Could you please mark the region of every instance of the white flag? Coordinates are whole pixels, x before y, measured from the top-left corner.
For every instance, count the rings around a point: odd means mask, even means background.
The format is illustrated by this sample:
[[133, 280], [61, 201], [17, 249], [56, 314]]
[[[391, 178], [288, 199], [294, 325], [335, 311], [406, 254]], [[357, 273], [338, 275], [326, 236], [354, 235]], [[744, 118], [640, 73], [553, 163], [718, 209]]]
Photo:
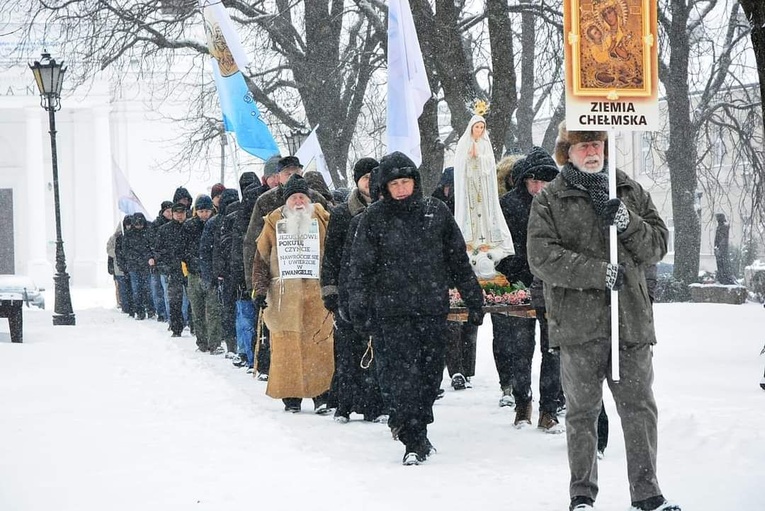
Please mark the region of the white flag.
[[330, 175], [323, 152], [319, 143], [316, 131], [318, 127], [317, 125], [308, 137], [303, 143], [297, 151], [295, 155], [306, 168], [314, 159], [317, 170], [321, 173], [330, 189], [334, 189], [334, 184]]
[[150, 218], [149, 214], [142, 204], [140, 200], [130, 186], [127, 179], [113, 159], [112, 164], [113, 190], [116, 203], [119, 211], [126, 215], [131, 215], [137, 212], [142, 212], [147, 219]]
[[387, 99], [387, 152], [399, 151], [407, 155], [419, 166], [422, 162], [419, 127], [417, 121], [423, 110], [424, 104], [432, 95], [427, 78], [420, 47], [408, 0], [390, 0], [389, 5], [388, 34], [388, 76]]

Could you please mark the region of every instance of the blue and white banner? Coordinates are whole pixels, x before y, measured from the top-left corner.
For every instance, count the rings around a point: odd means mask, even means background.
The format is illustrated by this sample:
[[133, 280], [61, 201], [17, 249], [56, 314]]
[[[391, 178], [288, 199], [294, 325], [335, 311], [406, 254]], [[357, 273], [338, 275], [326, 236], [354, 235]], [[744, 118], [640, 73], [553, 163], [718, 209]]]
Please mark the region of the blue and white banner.
[[222, 3], [218, 0], [199, 0], [203, 13], [208, 46], [211, 56], [211, 64], [221, 106], [225, 130], [235, 134], [237, 143], [242, 149], [255, 156], [264, 160], [279, 152], [276, 142], [262, 118], [258, 108], [240, 70], [248, 66], [248, 60], [231, 20]]
[[147, 219], [151, 218], [149, 214], [131, 187], [127, 179], [115, 161], [112, 159], [112, 175], [114, 195], [118, 210], [127, 215], [131, 215], [137, 212], [142, 212]]

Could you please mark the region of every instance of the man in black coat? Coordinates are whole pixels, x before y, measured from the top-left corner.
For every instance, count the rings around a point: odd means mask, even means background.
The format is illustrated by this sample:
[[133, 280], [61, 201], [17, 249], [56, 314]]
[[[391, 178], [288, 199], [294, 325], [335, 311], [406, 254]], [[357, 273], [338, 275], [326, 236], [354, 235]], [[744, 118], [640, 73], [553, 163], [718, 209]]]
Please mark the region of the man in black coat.
[[219, 319], [220, 313], [216, 294], [206, 289], [202, 282], [201, 275], [200, 252], [200, 242], [205, 223], [210, 219], [213, 213], [213, 204], [211, 198], [206, 195], [201, 195], [196, 198], [194, 216], [186, 220], [183, 225], [185, 246], [183, 252], [183, 261], [186, 265], [188, 274], [187, 279], [187, 287], [193, 320], [197, 346], [199, 351], [214, 354], [220, 354], [224, 351], [220, 346], [222, 339]]
[[[512, 283], [522, 282], [526, 287], [532, 287], [533, 277], [528, 264], [526, 247], [528, 218], [534, 196], [559, 174], [558, 168], [551, 156], [542, 148], [534, 146], [527, 156], [515, 163], [512, 170], [513, 188], [500, 198], [501, 208], [514, 242], [515, 254], [500, 261], [497, 268]], [[511, 384], [516, 406], [515, 427], [522, 428], [531, 424], [532, 408], [531, 367], [535, 343], [536, 319], [493, 314], [492, 319], [494, 338], [494, 355], [501, 386]], [[535, 293], [532, 288], [533, 299], [539, 300], [535, 305], [540, 325], [540, 345], [542, 356], [540, 379], [540, 414], [538, 427], [550, 433], [562, 433], [563, 429], [557, 418], [557, 409], [561, 404], [562, 393], [560, 379], [560, 364], [558, 354], [550, 350], [541, 284]]]
[[133, 214], [132, 223], [132, 229], [124, 233], [122, 241], [122, 247], [124, 251], [127, 268], [130, 278], [135, 318], [142, 321], [148, 316], [153, 317], [154, 309], [149, 287], [149, 273], [150, 269], [149, 262], [152, 256], [151, 242], [153, 237], [148, 223], [143, 213], [138, 212]]
[[431, 197], [423, 197], [419, 172], [413, 161], [403, 153], [395, 152], [382, 158], [379, 168], [382, 199], [368, 207], [361, 219], [352, 248], [348, 283], [350, 314], [353, 325], [367, 336], [371, 332], [379, 384], [390, 415], [389, 424], [393, 433], [405, 446], [404, 465], [422, 463], [433, 449], [427, 435], [427, 424], [434, 422], [432, 407], [437, 395], [444, 365], [446, 318], [450, 308], [448, 291], [452, 286], [458, 289], [469, 309], [468, 322], [480, 324], [483, 318], [483, 298], [481, 289], [468, 261], [464, 239], [451, 213], [441, 201]]
[[160, 227], [157, 232], [155, 251], [156, 265], [167, 289], [170, 329], [173, 337], [180, 337], [184, 327], [183, 306], [183, 298], [185, 290], [185, 278], [183, 274], [181, 263], [185, 246], [183, 223], [186, 219], [186, 207], [183, 203], [179, 202], [172, 205], [172, 219]]
[[331, 391], [337, 406], [334, 416], [335, 421], [342, 423], [348, 422], [350, 413], [354, 411], [363, 415], [366, 421], [382, 420], [383, 410], [382, 400], [373, 367], [362, 368], [360, 363], [367, 347], [367, 340], [353, 329], [353, 325], [340, 316], [339, 311], [340, 273], [350, 226], [352, 218], [363, 213], [371, 201], [369, 183], [372, 170], [379, 165], [373, 158], [361, 158], [354, 166], [353, 177], [357, 187], [349, 194], [347, 202], [343, 202], [333, 209], [328, 225], [320, 278], [322, 298], [326, 309], [333, 313], [335, 327], [334, 331], [335, 369]]
[[[224, 285], [228, 272], [228, 258], [222, 258], [221, 244], [221, 231], [223, 227], [226, 213], [231, 204], [238, 204], [239, 195], [236, 189], [224, 189], [218, 196], [217, 213], [206, 222], [200, 240], [200, 273], [202, 285], [206, 292], [214, 294], [219, 303], [219, 315], [221, 334], [226, 347], [226, 358], [233, 358], [236, 353], [236, 339], [234, 323], [235, 313], [235, 307], [232, 293], [225, 293], [231, 289]], [[214, 257], [218, 251], [218, 258]]]

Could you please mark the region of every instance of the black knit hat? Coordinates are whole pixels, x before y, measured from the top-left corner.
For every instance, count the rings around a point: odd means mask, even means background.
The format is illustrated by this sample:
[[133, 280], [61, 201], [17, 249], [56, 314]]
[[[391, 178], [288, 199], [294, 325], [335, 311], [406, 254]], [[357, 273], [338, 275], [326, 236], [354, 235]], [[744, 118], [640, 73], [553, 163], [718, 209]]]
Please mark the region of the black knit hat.
[[354, 166], [353, 173], [353, 177], [355, 184], [365, 175], [371, 172], [373, 168], [377, 167], [380, 164], [374, 158], [366, 157], [358, 160]]
[[302, 176], [298, 174], [293, 174], [289, 179], [283, 187], [282, 193], [285, 201], [292, 195], [296, 193], [302, 193], [307, 196], [309, 196], [310, 192], [308, 184]]
[[555, 162], [547, 151], [540, 147], [534, 146], [526, 156], [515, 163], [512, 170], [512, 178], [516, 187], [523, 186], [523, 180], [530, 178], [547, 182], [551, 181], [558, 175], [559, 171]]
[[163, 201], [161, 204], [160, 213], [161, 213], [168, 209], [172, 208], [173, 204], [173, 202], [171, 201]]
[[194, 205], [196, 210], [213, 210], [213, 203], [211, 197], [207, 195], [202, 194], [197, 197]]

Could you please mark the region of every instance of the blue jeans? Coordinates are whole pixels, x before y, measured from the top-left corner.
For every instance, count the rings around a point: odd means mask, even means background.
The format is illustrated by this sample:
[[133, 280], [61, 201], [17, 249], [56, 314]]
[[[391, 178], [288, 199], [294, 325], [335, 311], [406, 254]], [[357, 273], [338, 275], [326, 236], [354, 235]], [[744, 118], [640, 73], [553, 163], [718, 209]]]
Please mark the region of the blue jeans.
[[155, 271], [150, 272], [150, 280], [149, 282], [152, 300], [158, 318], [166, 320], [168, 316], [167, 312], [170, 308], [166, 307], [166, 302], [164, 298], [164, 293], [161, 282], [161, 277], [159, 273]]
[[129, 275], [125, 274], [123, 275], [114, 277], [117, 282], [120, 299], [120, 303], [122, 312], [132, 315], [133, 313], [132, 298], [132, 294]]
[[253, 339], [255, 335], [255, 307], [250, 299], [236, 301], [236, 325], [237, 350], [239, 354], [245, 354], [248, 367], [254, 367]]
[[[160, 280], [163, 291], [165, 307], [166, 312], [170, 310], [168, 287], [168, 276], [164, 274], [160, 274]], [[189, 324], [188, 317], [189, 306], [189, 302], [185, 286], [183, 288], [182, 309], [183, 321], [185, 327]], [[169, 314], [165, 318], [169, 320]]]
[[149, 273], [143, 271], [139, 272], [131, 271], [129, 273], [133, 299], [134, 312], [137, 317], [145, 318], [146, 313], [149, 309], [148, 298], [149, 297], [148, 290]]

